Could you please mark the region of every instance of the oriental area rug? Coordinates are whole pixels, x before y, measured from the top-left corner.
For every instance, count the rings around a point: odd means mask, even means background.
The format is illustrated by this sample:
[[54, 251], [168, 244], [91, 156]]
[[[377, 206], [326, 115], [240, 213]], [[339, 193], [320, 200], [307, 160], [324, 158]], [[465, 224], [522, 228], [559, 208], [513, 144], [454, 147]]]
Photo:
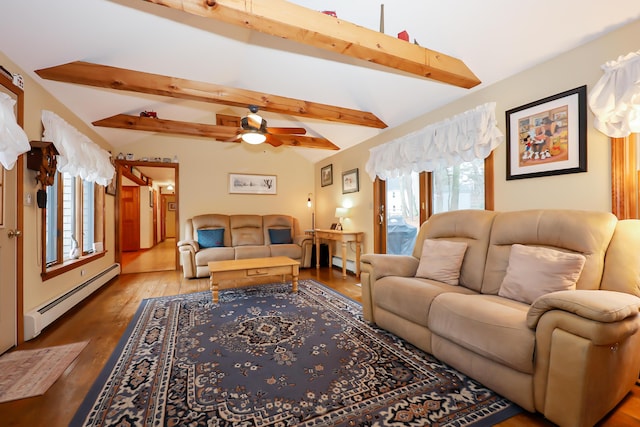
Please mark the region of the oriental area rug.
[[361, 305], [312, 280], [301, 280], [297, 294], [291, 293], [291, 284], [270, 284], [223, 291], [217, 304], [212, 303], [210, 291], [144, 300], [116, 349], [73, 419], [72, 426], [134, 425], [139, 426], [348, 426], [476, 426], [493, 425], [522, 411], [519, 407], [409, 344], [369, 324], [362, 319]]

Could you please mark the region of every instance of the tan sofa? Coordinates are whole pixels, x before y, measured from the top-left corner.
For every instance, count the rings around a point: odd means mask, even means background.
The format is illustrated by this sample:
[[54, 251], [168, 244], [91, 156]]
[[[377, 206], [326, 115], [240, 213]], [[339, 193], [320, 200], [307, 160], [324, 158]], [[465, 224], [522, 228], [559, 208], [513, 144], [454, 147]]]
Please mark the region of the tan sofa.
[[[186, 220], [184, 239], [177, 243], [179, 249], [184, 278], [209, 277], [208, 262], [212, 261], [282, 256], [286, 256], [301, 262], [301, 267], [310, 267], [313, 246], [312, 237], [304, 234], [296, 218], [286, 215], [240, 215], [207, 214], [195, 216]], [[215, 247], [205, 247], [202, 239], [210, 237], [217, 232], [220, 238]], [[284, 237], [286, 238], [277, 242], [271, 240]]]
[[[610, 213], [566, 210], [530, 210], [516, 212], [458, 211], [434, 215], [420, 228], [412, 256], [367, 254], [361, 260], [364, 317], [431, 354], [531, 412], [540, 412], [549, 420], [561, 426], [591, 426], [609, 412], [630, 390], [638, 377], [640, 366], [640, 220], [618, 220]], [[548, 292], [529, 303], [498, 295], [516, 275], [521, 245], [526, 249], [584, 255], [584, 264], [573, 289]], [[415, 276], [421, 264], [434, 257], [435, 253], [422, 253], [425, 239], [467, 243], [459, 273], [458, 286]], [[535, 277], [549, 270], [524, 259], [535, 272], [520, 279], [526, 291], [548, 283]]]

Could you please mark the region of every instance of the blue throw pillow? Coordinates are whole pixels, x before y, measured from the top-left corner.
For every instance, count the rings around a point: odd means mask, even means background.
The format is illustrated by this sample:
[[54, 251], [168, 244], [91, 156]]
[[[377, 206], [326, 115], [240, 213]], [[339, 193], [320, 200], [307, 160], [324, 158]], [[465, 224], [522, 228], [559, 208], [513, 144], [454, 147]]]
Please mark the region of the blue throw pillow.
[[224, 246], [224, 227], [219, 229], [201, 229], [197, 230], [198, 238], [198, 242], [201, 248], [222, 247]]
[[291, 232], [290, 227], [285, 229], [269, 229], [269, 234], [270, 240], [272, 244], [288, 244], [292, 243]]

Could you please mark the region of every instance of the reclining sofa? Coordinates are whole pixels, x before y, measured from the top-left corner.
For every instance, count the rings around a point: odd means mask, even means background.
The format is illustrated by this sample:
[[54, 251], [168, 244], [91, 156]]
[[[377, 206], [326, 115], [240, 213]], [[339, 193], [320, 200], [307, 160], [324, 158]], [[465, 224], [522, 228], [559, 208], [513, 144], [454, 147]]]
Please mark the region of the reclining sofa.
[[367, 254], [361, 258], [363, 312], [365, 319], [413, 344], [531, 412], [540, 412], [549, 420], [561, 426], [592, 426], [619, 403], [634, 385], [640, 369], [640, 220], [619, 220], [611, 213], [569, 210], [534, 210], [507, 212], [468, 210], [433, 215], [419, 230], [412, 256]]
[[301, 267], [310, 267], [313, 244], [312, 237], [304, 234], [300, 229], [299, 221], [294, 217], [286, 215], [240, 215], [206, 214], [186, 219], [184, 239], [177, 243], [179, 249], [184, 278], [209, 277], [208, 262], [212, 261], [268, 257], [275, 256], [285, 256], [301, 262]]

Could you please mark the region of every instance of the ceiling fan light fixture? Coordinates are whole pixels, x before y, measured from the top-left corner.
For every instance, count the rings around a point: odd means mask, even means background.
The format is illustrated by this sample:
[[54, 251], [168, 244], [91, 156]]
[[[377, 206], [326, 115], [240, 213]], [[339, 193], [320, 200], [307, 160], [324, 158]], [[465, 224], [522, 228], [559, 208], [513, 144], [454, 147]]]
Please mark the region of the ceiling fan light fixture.
[[246, 143], [254, 145], [258, 145], [266, 141], [266, 135], [256, 131], [245, 131], [241, 136], [242, 141], [246, 142]]

